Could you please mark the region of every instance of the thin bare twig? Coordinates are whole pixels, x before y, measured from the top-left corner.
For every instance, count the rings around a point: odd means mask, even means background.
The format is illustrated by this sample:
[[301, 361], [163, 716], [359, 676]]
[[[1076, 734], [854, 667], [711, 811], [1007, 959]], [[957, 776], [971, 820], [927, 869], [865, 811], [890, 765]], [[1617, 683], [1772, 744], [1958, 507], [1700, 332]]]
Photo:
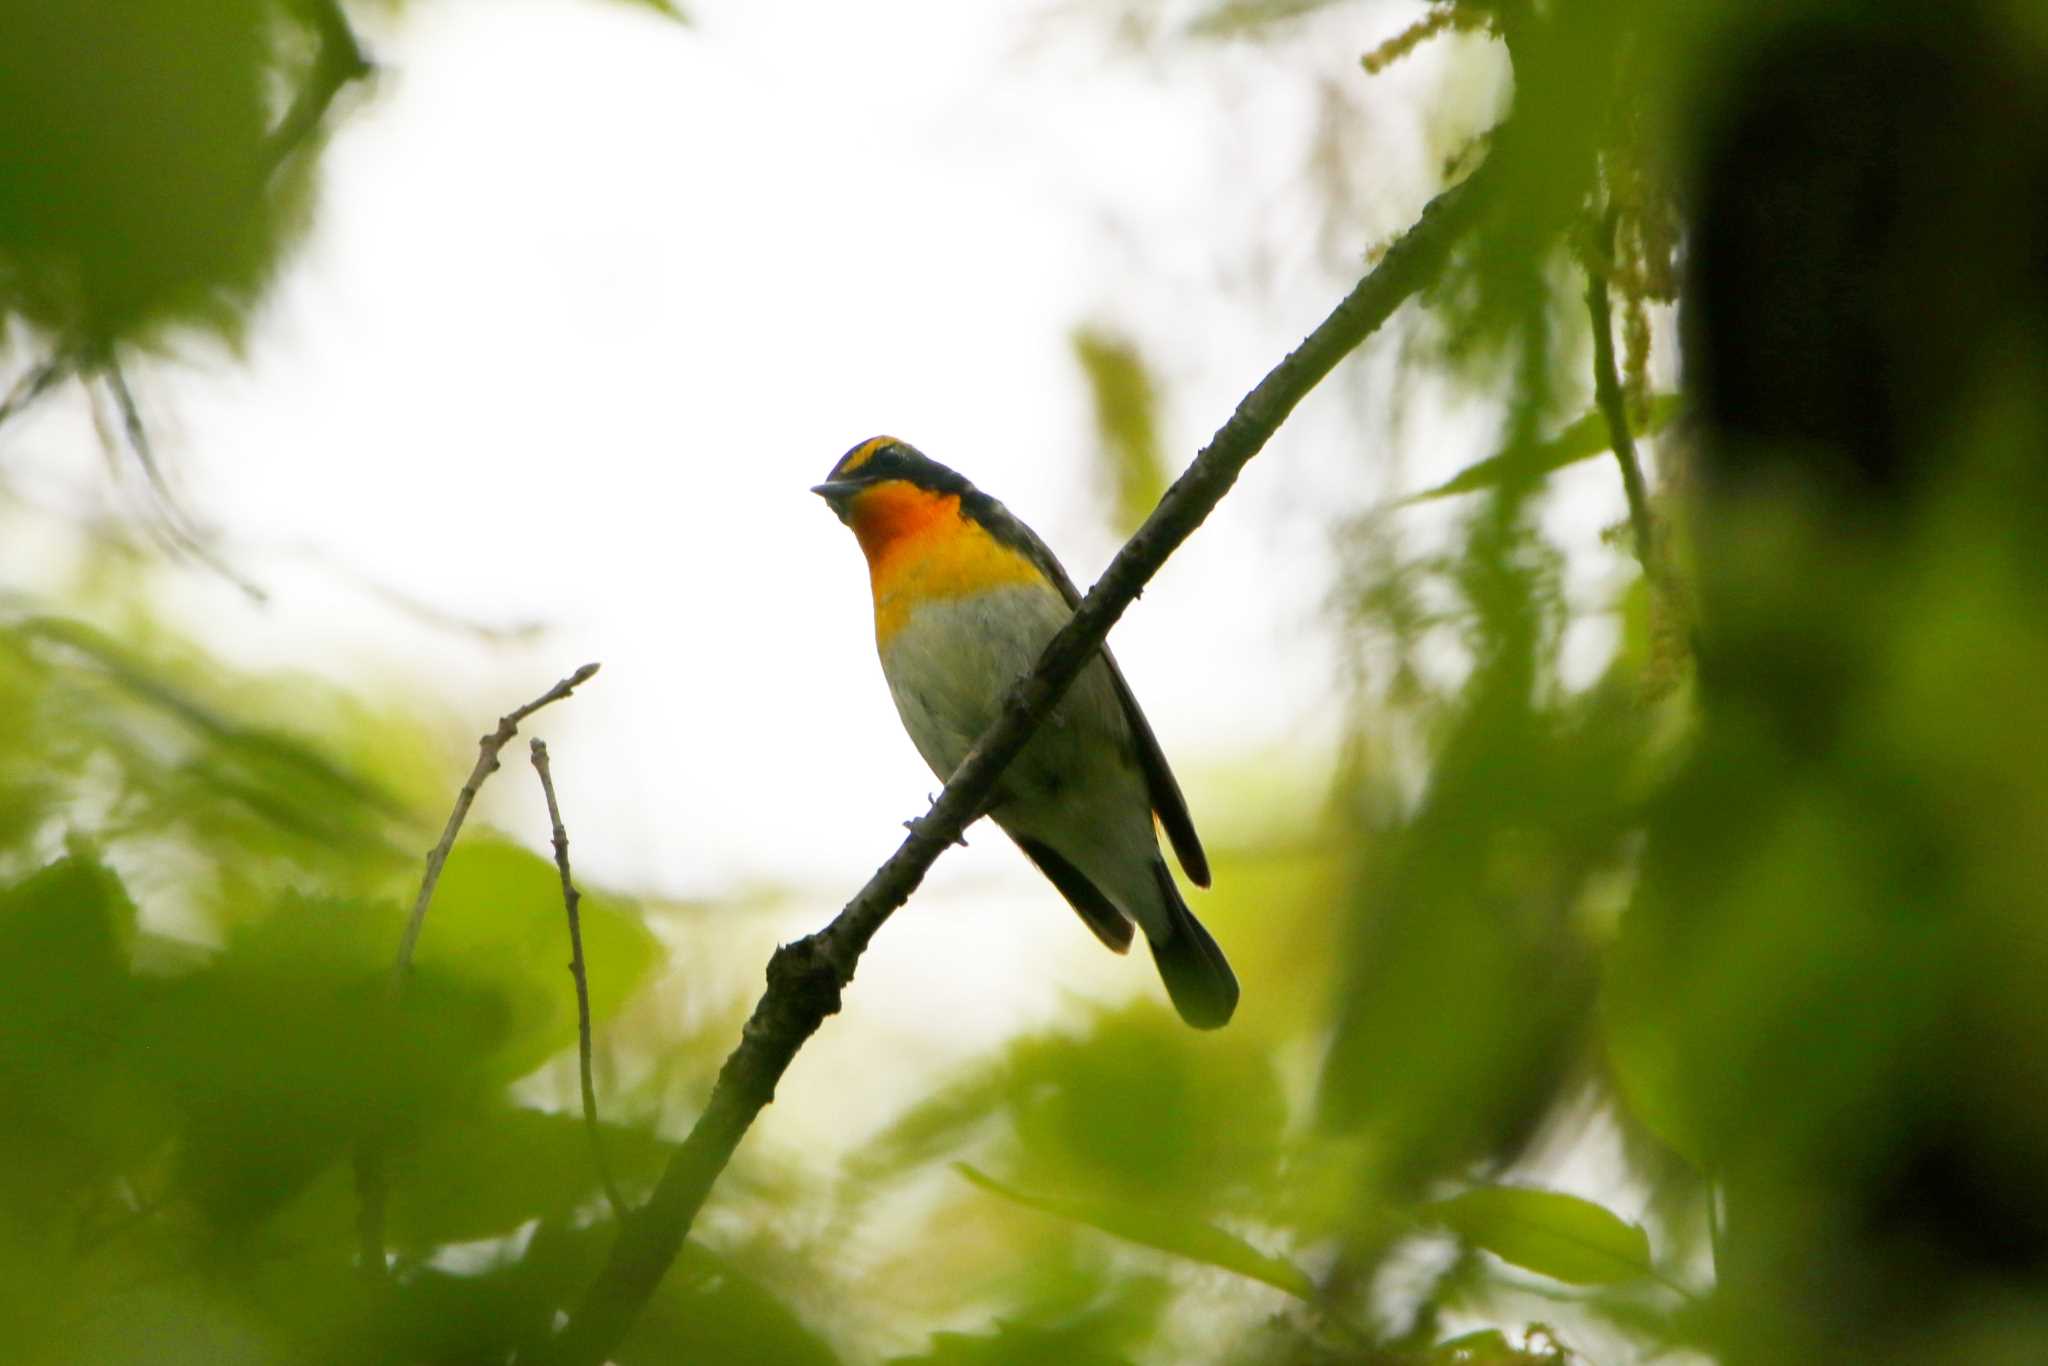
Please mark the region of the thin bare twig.
[[54, 354], [44, 361], [30, 368], [0, 402], [0, 425], [4, 425], [8, 420], [31, 405], [60, 380], [69, 371], [69, 364], [62, 355]]
[[394, 962], [390, 982], [391, 996], [398, 997], [402, 992], [423, 923], [436, 886], [457, 835], [484, 781], [499, 767], [499, 753], [516, 735], [519, 723], [550, 704], [566, 698], [598, 672], [599, 663], [587, 663], [534, 700], [501, 717], [496, 729], [480, 738], [478, 759], [460, 790], [441, 837], [427, 855], [422, 882], [406, 924]]
[[1586, 298], [1592, 330], [1595, 400], [1607, 424], [1612, 449], [1620, 465], [1637, 557], [1645, 573], [1655, 584], [1657, 577], [1652, 516], [1616, 365], [1608, 282], [1618, 215], [1611, 207], [1602, 216], [1594, 248], [1586, 262], [1587, 284]]
[[137, 403], [118, 362], [110, 349], [97, 364], [119, 411], [130, 450], [144, 473], [156, 501], [154, 527], [172, 552], [182, 554], [203, 563], [257, 603], [268, 601], [267, 592], [234, 570], [207, 546], [205, 535], [191, 522], [163, 475]]
[[545, 741], [534, 737], [530, 742], [531, 761], [542, 784], [551, 825], [552, 846], [562, 886], [571, 951], [569, 969], [574, 983], [578, 1013], [580, 1090], [584, 1118], [596, 1171], [615, 1218], [622, 1221], [629, 1212], [618, 1190], [605, 1155], [597, 1113], [592, 1070], [592, 1033], [587, 976], [580, 929], [580, 893], [573, 884], [569, 862], [567, 833], [559, 811]]
[[194, 533], [187, 528], [180, 502], [169, 486], [156, 459], [140, 410], [117, 359], [109, 351], [100, 362], [99, 368], [116, 403], [130, 448], [158, 500], [164, 522], [183, 541], [194, 540]]
[[[392, 1015], [402, 996], [426, 914], [444, 866], [463, 823], [485, 780], [498, 768], [500, 751], [515, 737], [519, 723], [542, 708], [569, 696], [600, 669], [599, 663], [587, 663], [534, 700], [501, 717], [495, 730], [480, 738], [478, 758], [460, 790], [440, 839], [427, 854], [421, 885], [403, 931], [388, 982], [385, 1007]], [[362, 1272], [373, 1280], [382, 1280], [384, 1269], [386, 1184], [383, 1134], [372, 1132], [357, 1145], [353, 1165], [358, 1198], [357, 1230]]]
[[824, 930], [777, 949], [767, 968], [768, 984], [688, 1137], [672, 1156], [648, 1201], [623, 1224], [604, 1268], [557, 1338], [539, 1353], [549, 1363], [598, 1366], [622, 1340], [675, 1258], [716, 1179], [799, 1049], [838, 1005], [866, 945], [970, 820], [983, 810], [997, 778], [1085, 665], [1095, 656], [1112, 626], [1169, 555], [1200, 525], [1301, 399], [1405, 300], [1437, 279], [1450, 251], [1481, 211], [1495, 178], [1496, 155], [1460, 185], [1437, 196], [1412, 228], [1314, 331], [1249, 393], [1124, 547], [1044, 651], [1034, 669], [1009, 690], [1000, 715], [970, 751], [928, 813], [914, 823], [907, 838]]

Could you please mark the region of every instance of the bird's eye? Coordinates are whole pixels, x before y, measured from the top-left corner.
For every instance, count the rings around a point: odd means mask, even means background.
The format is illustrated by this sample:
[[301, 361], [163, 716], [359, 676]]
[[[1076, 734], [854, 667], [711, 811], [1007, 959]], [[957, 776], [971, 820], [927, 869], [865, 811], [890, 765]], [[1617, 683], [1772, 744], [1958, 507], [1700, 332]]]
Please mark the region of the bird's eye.
[[901, 444], [890, 437], [875, 437], [863, 443], [847, 453], [835, 467], [832, 474], [833, 478], [871, 477], [880, 470], [896, 468], [901, 465]]

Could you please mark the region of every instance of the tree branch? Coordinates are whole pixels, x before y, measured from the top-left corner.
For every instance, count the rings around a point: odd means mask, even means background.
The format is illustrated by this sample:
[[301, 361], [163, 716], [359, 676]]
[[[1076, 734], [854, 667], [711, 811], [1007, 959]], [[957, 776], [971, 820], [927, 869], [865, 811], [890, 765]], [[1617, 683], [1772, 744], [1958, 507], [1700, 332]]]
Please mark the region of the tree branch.
[[551, 824], [552, 846], [561, 881], [571, 950], [569, 969], [574, 983], [578, 1018], [580, 1090], [583, 1113], [596, 1171], [615, 1218], [623, 1221], [628, 1211], [613, 1178], [604, 1150], [598, 1121], [592, 1073], [592, 1033], [587, 978], [580, 931], [580, 894], [571, 880], [566, 829], [560, 815], [545, 742], [537, 737], [530, 741], [531, 760], [543, 788]]
[[930, 866], [981, 810], [1003, 768], [1018, 752], [1158, 568], [1207, 516], [1302, 398], [1404, 301], [1437, 278], [1450, 250], [1480, 212], [1493, 180], [1493, 160], [1431, 202], [1415, 225], [1317, 328], [1249, 393], [1124, 547], [1044, 651], [1033, 671], [1010, 688], [1000, 716], [970, 751], [928, 813], [912, 824], [910, 835], [823, 931], [777, 949], [767, 968], [768, 986], [720, 1072], [704, 1111], [668, 1164], [648, 1203], [623, 1225], [606, 1264], [562, 1332], [540, 1356], [559, 1366], [598, 1366], [622, 1340], [675, 1257], [712, 1185], [801, 1046], [838, 1005], [863, 950], [883, 923], [913, 892]]
[[1653, 586], [1658, 577], [1654, 556], [1653, 522], [1615, 359], [1608, 280], [1611, 265], [1617, 215], [1611, 207], [1603, 214], [1594, 248], [1586, 260], [1587, 286], [1586, 298], [1592, 330], [1595, 399], [1607, 425], [1612, 449], [1620, 465], [1637, 557]]
[[[421, 885], [403, 931], [388, 982], [384, 1007], [394, 1017], [403, 994], [417, 942], [438, 880], [458, 834], [484, 781], [499, 767], [499, 753], [516, 735], [519, 723], [537, 711], [568, 696], [597, 672], [600, 664], [587, 663], [534, 700], [501, 717], [496, 730], [480, 738], [478, 758], [460, 790], [440, 839], [427, 854]], [[373, 1280], [382, 1280], [384, 1273], [386, 1183], [384, 1178], [382, 1134], [370, 1133], [357, 1145], [353, 1165], [358, 1197], [357, 1232], [363, 1274]]]

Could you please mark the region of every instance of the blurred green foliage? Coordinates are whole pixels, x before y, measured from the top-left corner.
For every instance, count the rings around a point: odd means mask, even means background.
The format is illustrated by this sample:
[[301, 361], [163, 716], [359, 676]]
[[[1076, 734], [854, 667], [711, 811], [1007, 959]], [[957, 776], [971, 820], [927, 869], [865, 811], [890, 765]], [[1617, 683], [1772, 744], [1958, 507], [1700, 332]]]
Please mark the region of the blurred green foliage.
[[[410, 756], [449, 753], [399, 718], [376, 714], [307, 680], [236, 680], [131, 617], [122, 644], [74, 620], [33, 616], [0, 627], [0, 678], [8, 729], [0, 763], [6, 838], [0, 848], [0, 1075], [10, 1102], [0, 1132], [0, 1276], [11, 1361], [199, 1359], [225, 1339], [263, 1344], [259, 1358], [311, 1359], [325, 1340], [355, 1359], [417, 1359], [415, 1333], [440, 1331], [440, 1316], [376, 1310], [354, 1289], [352, 1152], [369, 1132], [389, 1141], [389, 1241], [401, 1264], [419, 1267], [398, 1298], [452, 1296], [448, 1280], [423, 1273], [442, 1249], [504, 1239], [543, 1220], [565, 1229], [595, 1196], [596, 1180], [581, 1119], [519, 1104], [511, 1088], [575, 1043], [558, 873], [547, 859], [482, 833], [463, 840], [448, 862], [400, 1009], [387, 1008], [391, 963], [429, 826], [415, 803], [446, 777]], [[658, 960], [654, 942], [630, 905], [593, 893], [581, 903], [595, 1017], [609, 1020]], [[650, 1180], [667, 1149], [643, 1129], [613, 1127], [604, 1135], [612, 1165], [636, 1181]], [[353, 750], [372, 759], [363, 770], [332, 756]], [[136, 1296], [161, 1311], [124, 1316]], [[495, 1293], [486, 1277], [461, 1292]]]
[[273, 90], [306, 77], [284, 36], [299, 8], [276, 0], [131, 0], [58, 5], [9, 0], [0, 10], [9, 56], [0, 70], [0, 316], [13, 315], [69, 350], [91, 351], [168, 322], [231, 332], [272, 273], [297, 221], [307, 180], [275, 181]]
[[1424, 1213], [1471, 1243], [1515, 1265], [1571, 1284], [1606, 1284], [1633, 1280], [1652, 1274], [1649, 1241], [1642, 1227], [1625, 1222], [1598, 1204], [1555, 1192], [1504, 1186], [1477, 1186], [1426, 1207]]
[[[1607, 454], [1613, 449], [1604, 415], [1596, 409], [1584, 414], [1544, 441], [1518, 444], [1478, 462], [1433, 488], [1411, 496], [1410, 501], [1423, 501], [1517, 484], [1527, 485], [1578, 462]], [[1645, 412], [1630, 428], [1639, 438], [1657, 435], [1680, 413], [1680, 401], [1676, 395], [1657, 395], [1647, 403]]]
[[1168, 483], [1157, 425], [1158, 396], [1145, 362], [1134, 344], [1094, 327], [1075, 330], [1071, 342], [1088, 384], [1103, 448], [1101, 467], [1107, 475], [1106, 503], [1113, 511], [1113, 528], [1122, 536], [1134, 532], [1157, 503]]
[[[1346, 754], [1319, 819], [1264, 846], [1217, 850], [1213, 918], [1247, 985], [1231, 1029], [1197, 1036], [1151, 1005], [1080, 1014], [935, 1078], [832, 1171], [792, 1153], [743, 1159], [618, 1361], [1509, 1363], [1675, 1359], [2015, 1364], [2048, 1357], [2048, 944], [2038, 856], [2047, 827], [2048, 265], [2040, 104], [2048, 34], [2027, 6], [1982, 4], [1928, 19], [1903, 6], [1498, 1], [1431, 7], [1358, 69], [1360, 82], [1443, 31], [1486, 32], [1508, 49], [1516, 80], [1497, 203], [1428, 299], [1426, 362], [1499, 400], [1499, 453], [1434, 490], [1460, 518], [1444, 545], [1411, 550], [1396, 507], [1349, 524], [1341, 606], [1362, 659]], [[98, 602], [8, 607], [0, 631], [0, 1351], [9, 1361], [504, 1362], [534, 1347], [578, 1298], [610, 1246], [611, 1217], [563, 1069], [576, 1041], [559, 886], [546, 859], [481, 829], [456, 846], [401, 1002], [386, 991], [405, 906], [467, 756], [433, 726], [310, 679], [242, 677], [135, 611]], [[57, 350], [151, 339], [175, 324], [233, 334], [304, 210], [307, 158], [276, 157], [313, 0], [48, 6], [0, 7], [0, 310]], [[582, 904], [595, 1014], [619, 1075], [599, 1137], [628, 1200], [644, 1196], [736, 1028], [758, 961], [719, 963], [712, 915], [685, 922], [691, 985], [713, 1001], [678, 1023], [646, 1000], [665, 956], [637, 905], [594, 891]], [[1615, 443], [1586, 400], [1583, 271], [1610, 275], [1639, 438], [1655, 440], [1657, 567], [1574, 602], [1542, 516], [1548, 476]], [[1155, 379], [1128, 343], [1076, 333], [1124, 526], [1163, 482]], [[386, 1276], [363, 1274], [357, 1157], [372, 1139], [384, 1150]], [[1232, 4], [1207, 8], [1194, 32], [1258, 37], [1329, 5]], [[1652, 395], [1650, 345], [1686, 271], [1684, 388]], [[1567, 682], [1566, 639], [1590, 618], [1613, 623], [1618, 645], [1590, 682]], [[1613, 215], [1611, 260], [1584, 244]]]

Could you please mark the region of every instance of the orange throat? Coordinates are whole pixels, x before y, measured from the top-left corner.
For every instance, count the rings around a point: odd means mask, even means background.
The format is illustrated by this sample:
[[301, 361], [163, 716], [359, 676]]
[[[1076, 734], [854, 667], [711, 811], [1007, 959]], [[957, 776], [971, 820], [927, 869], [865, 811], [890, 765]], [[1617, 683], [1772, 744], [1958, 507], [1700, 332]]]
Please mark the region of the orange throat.
[[1043, 577], [1027, 557], [998, 541], [974, 520], [961, 514], [959, 495], [935, 493], [903, 480], [889, 480], [858, 493], [849, 505], [850, 523], [868, 561], [875, 606], [878, 645], [885, 645], [920, 603], [958, 597]]
[[851, 525], [878, 583], [886, 567], [917, 551], [918, 544], [944, 534], [948, 523], [959, 524], [958, 495], [934, 493], [903, 480], [890, 480], [857, 493], [850, 506]]

